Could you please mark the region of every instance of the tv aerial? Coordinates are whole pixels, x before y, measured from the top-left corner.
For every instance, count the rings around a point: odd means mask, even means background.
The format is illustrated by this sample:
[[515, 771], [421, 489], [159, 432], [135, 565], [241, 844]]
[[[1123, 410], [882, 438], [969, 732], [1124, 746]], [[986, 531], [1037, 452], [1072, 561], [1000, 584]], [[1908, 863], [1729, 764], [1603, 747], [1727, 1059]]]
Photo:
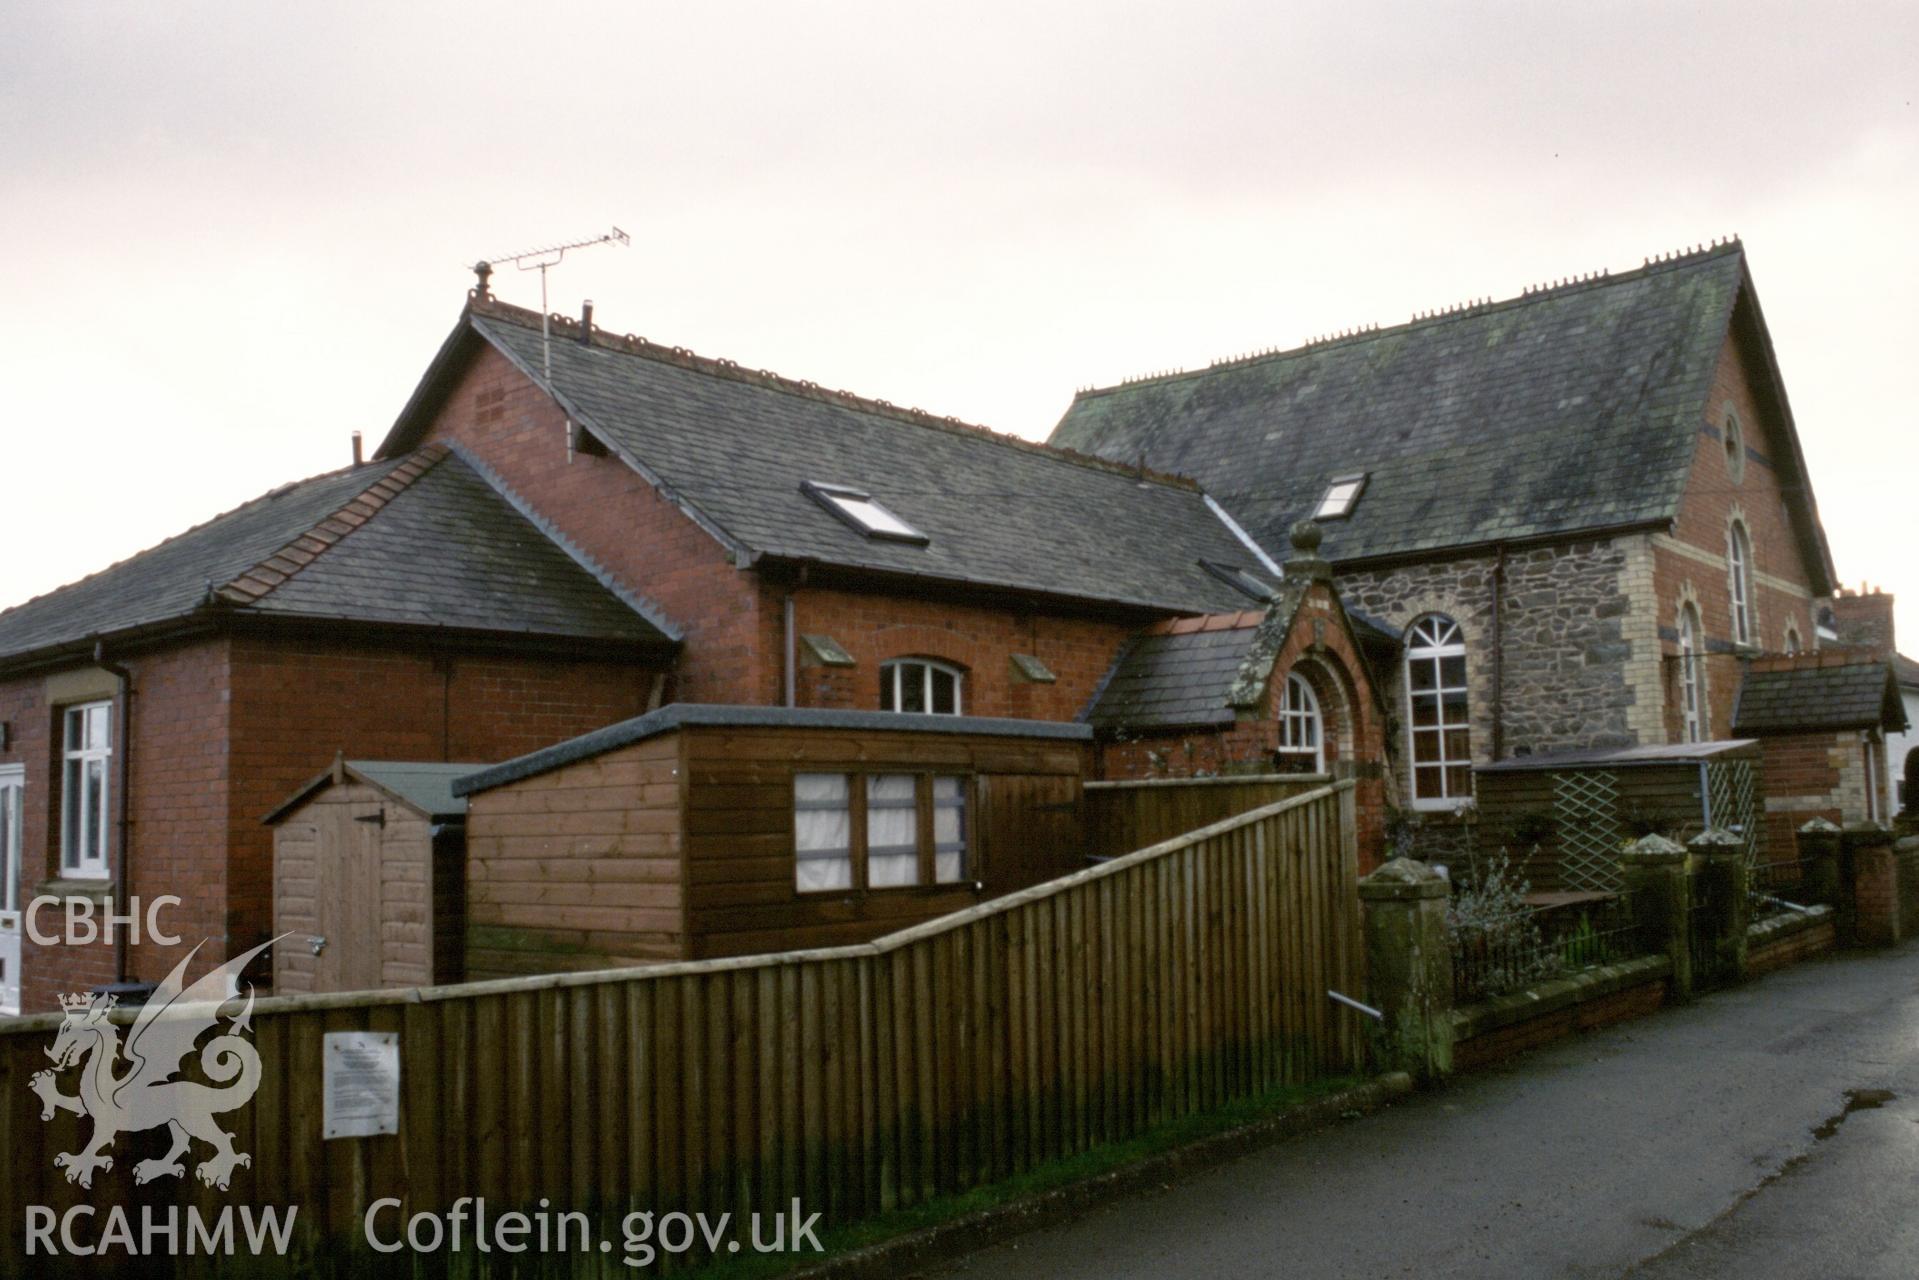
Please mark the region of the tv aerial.
[[[480, 259], [471, 269], [478, 279], [480, 294], [488, 293], [488, 280], [495, 265], [510, 262], [520, 271], [538, 270], [540, 277], [542, 371], [548, 387], [552, 387], [550, 328], [550, 309], [548, 301], [548, 271], [562, 261], [568, 252], [604, 244], [622, 247], [630, 246], [630, 235], [616, 225], [610, 231], [598, 236]], [[576, 432], [569, 418], [565, 426], [567, 457], [570, 464], [576, 447]], [[589, 322], [583, 317], [583, 326]]]
[[472, 268], [479, 280], [482, 293], [486, 292], [488, 279], [494, 266], [510, 262], [520, 271], [538, 270], [540, 276], [543, 371], [550, 382], [550, 312], [547, 287], [549, 270], [560, 263], [569, 251], [605, 244], [623, 247], [630, 245], [630, 235], [614, 225], [610, 231], [599, 236], [480, 259]]

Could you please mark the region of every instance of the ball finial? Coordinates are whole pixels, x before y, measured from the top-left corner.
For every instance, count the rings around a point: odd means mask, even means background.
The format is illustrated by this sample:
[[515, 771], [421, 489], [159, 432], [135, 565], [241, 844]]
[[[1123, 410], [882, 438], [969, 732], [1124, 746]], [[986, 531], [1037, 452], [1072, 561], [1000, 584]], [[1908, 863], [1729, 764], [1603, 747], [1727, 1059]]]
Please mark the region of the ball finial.
[[1316, 553], [1322, 542], [1323, 534], [1319, 525], [1311, 519], [1305, 519], [1292, 524], [1290, 531], [1290, 542], [1295, 551], [1303, 555], [1310, 556]]

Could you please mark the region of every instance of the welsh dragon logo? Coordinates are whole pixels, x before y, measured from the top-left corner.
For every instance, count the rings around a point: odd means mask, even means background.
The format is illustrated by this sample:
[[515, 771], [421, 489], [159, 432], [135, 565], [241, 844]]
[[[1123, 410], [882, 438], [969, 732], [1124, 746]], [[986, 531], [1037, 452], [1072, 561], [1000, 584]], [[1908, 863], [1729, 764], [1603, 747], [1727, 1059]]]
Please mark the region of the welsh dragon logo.
[[[215, 1122], [215, 1116], [249, 1103], [260, 1083], [261, 1067], [256, 1050], [246, 1038], [254, 1001], [250, 987], [243, 1008], [221, 1025], [222, 1012], [240, 973], [271, 941], [230, 960], [188, 986], [183, 977], [199, 945], [176, 966], [134, 1018], [124, 1045], [112, 1013], [115, 1002], [112, 996], [62, 996], [65, 1017], [47, 1054], [55, 1066], [32, 1075], [28, 1086], [43, 1100], [43, 1121], [64, 1110], [94, 1120], [92, 1135], [77, 1151], [54, 1156], [69, 1181], [89, 1189], [95, 1171], [112, 1169], [111, 1150], [118, 1135], [164, 1126], [171, 1130], [171, 1148], [164, 1156], [139, 1162], [133, 1170], [137, 1184], [165, 1176], [183, 1176], [192, 1138], [213, 1147], [213, 1155], [200, 1161], [195, 1171], [202, 1183], [225, 1190], [236, 1167], [251, 1165], [251, 1157], [234, 1149], [233, 1137]], [[206, 1031], [219, 1029], [197, 1055], [201, 1074], [213, 1084], [173, 1079]], [[56, 1087], [56, 1073], [80, 1064], [77, 1095], [61, 1094]]]

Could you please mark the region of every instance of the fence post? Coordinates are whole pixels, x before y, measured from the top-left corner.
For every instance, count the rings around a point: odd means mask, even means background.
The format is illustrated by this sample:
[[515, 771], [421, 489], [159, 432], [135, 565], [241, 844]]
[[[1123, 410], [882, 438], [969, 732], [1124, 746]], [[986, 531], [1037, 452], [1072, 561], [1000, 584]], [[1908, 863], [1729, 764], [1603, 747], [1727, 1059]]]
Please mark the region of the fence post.
[[1804, 865], [1807, 895], [1813, 902], [1831, 904], [1837, 912], [1841, 910], [1840, 877], [1839, 873], [1841, 828], [1827, 819], [1815, 817], [1797, 829], [1796, 838], [1798, 857]]
[[1686, 869], [1687, 849], [1656, 834], [1649, 834], [1630, 845], [1621, 856], [1622, 879], [1644, 945], [1650, 953], [1666, 953], [1672, 966], [1668, 987], [1668, 1003], [1681, 1004], [1692, 999], [1693, 983], [1689, 937], [1690, 884]]
[[1385, 1019], [1377, 1032], [1380, 1064], [1387, 1070], [1407, 1070], [1426, 1082], [1451, 1073], [1453, 976], [1445, 913], [1449, 883], [1426, 865], [1404, 857], [1386, 863], [1357, 884], [1364, 909], [1369, 995]]
[[[1734, 982], [1745, 980], [1751, 902], [1752, 870], [1746, 862], [1744, 840], [1738, 835], [1724, 829], [1710, 828], [1686, 842], [1697, 862], [1692, 870], [1695, 878], [1691, 902], [1710, 901], [1722, 906], [1711, 923], [1714, 930], [1713, 954], [1717, 962], [1715, 977]], [[1702, 895], [1697, 889], [1702, 879], [1711, 884], [1711, 891]], [[1694, 974], [1695, 986], [1704, 981], [1708, 975]]]
[[1896, 861], [1893, 849], [1894, 833], [1874, 822], [1848, 824], [1841, 833], [1842, 886], [1849, 906], [1851, 945], [1882, 946], [1896, 944], [1902, 937]]

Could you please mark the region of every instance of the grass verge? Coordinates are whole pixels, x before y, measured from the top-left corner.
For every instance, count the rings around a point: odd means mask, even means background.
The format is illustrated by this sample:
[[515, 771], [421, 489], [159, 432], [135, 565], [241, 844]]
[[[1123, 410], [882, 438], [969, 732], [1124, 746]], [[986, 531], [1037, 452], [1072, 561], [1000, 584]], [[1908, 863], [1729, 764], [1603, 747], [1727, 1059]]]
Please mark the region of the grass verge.
[[[1210, 1139], [1250, 1130], [1360, 1087], [1361, 1077], [1349, 1076], [1282, 1088], [1170, 1122], [1134, 1137], [1051, 1162], [1002, 1180], [819, 1232], [824, 1254], [745, 1254], [724, 1256], [682, 1274], [696, 1280], [759, 1280], [828, 1266], [845, 1255], [875, 1250], [904, 1238], [995, 1216], [993, 1212], [1043, 1200], [1051, 1193], [1096, 1181], [1185, 1148], [1201, 1147]], [[998, 1236], [984, 1226], [981, 1235]]]

